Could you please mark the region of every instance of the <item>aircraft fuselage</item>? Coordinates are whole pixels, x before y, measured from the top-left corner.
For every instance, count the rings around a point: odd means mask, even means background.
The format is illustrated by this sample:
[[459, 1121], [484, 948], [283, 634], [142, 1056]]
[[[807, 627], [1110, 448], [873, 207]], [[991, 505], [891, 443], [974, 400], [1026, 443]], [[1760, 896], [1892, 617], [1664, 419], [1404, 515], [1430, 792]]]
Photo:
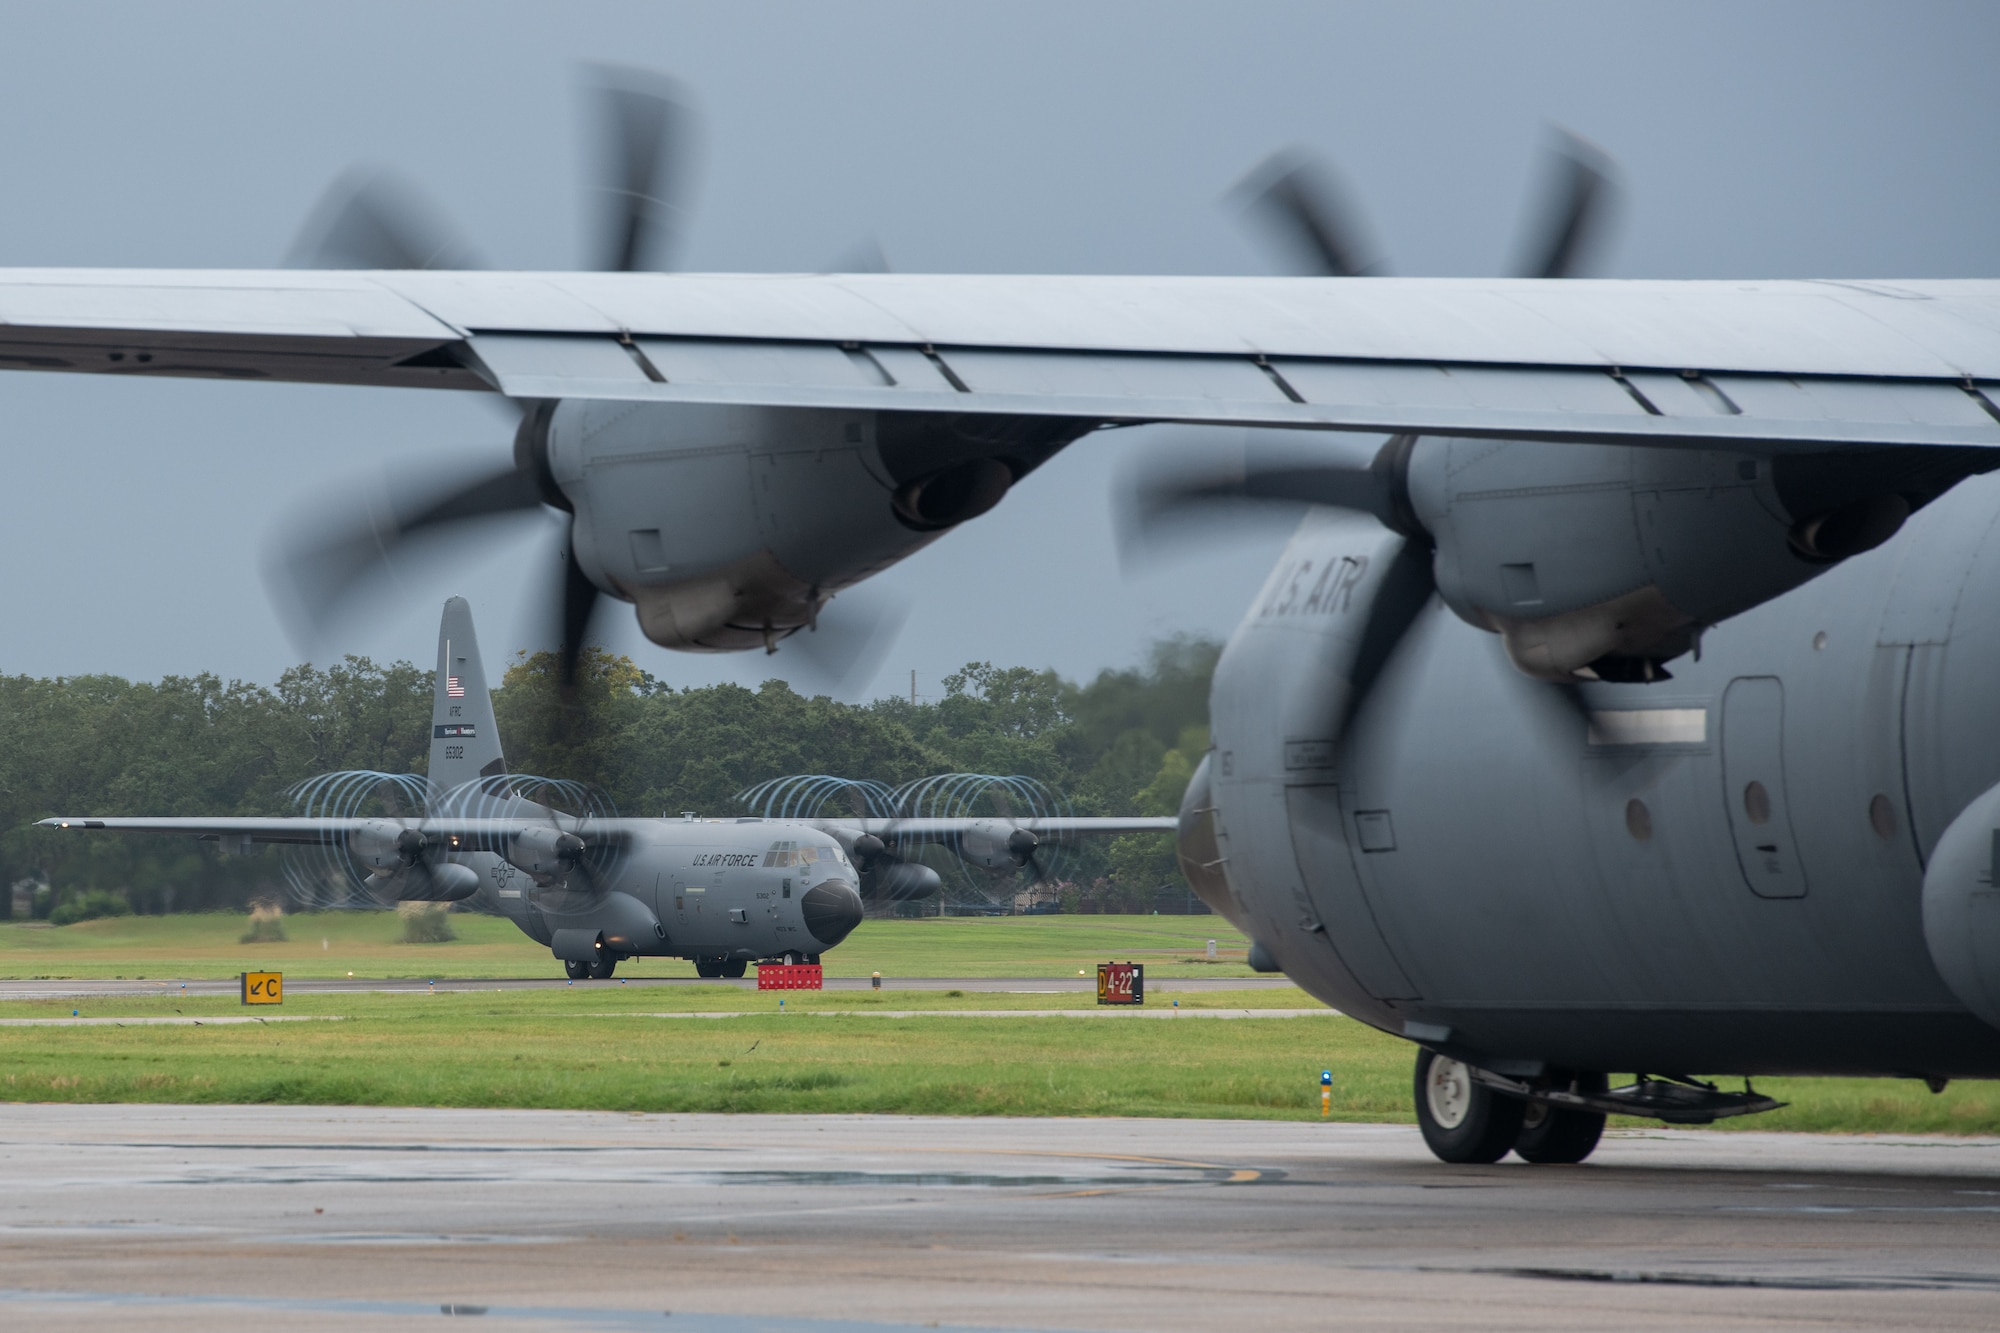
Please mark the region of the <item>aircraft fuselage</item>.
[[1498, 1072], [1533, 1076], [1545, 1067], [1692, 1073], [2000, 1076], [2000, 1032], [1970, 1012], [1941, 976], [1925, 940], [1925, 866], [1947, 825], [2000, 778], [2000, 548], [2000, 481], [1974, 477], [1916, 516], [1898, 538], [1769, 603], [1719, 624], [1665, 682], [1556, 687], [1511, 669], [1498, 642], [1432, 603], [1343, 741], [1326, 741], [1344, 687], [1336, 669], [1361, 604], [1319, 575], [1381, 563], [1387, 538], [1374, 526], [1314, 510], [1226, 650], [1216, 676], [1208, 772], [1227, 893], [1219, 903], [1311, 994], [1366, 1021]]

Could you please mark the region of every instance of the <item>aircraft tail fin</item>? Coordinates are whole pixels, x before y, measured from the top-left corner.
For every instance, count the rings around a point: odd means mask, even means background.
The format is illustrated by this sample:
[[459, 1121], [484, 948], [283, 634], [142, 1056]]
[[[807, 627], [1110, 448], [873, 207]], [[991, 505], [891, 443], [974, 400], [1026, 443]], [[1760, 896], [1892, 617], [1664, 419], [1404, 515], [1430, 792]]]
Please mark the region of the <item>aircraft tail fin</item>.
[[441, 622], [435, 687], [428, 778], [440, 792], [448, 792], [483, 777], [490, 777], [507, 772], [468, 602], [460, 596], [446, 601]]

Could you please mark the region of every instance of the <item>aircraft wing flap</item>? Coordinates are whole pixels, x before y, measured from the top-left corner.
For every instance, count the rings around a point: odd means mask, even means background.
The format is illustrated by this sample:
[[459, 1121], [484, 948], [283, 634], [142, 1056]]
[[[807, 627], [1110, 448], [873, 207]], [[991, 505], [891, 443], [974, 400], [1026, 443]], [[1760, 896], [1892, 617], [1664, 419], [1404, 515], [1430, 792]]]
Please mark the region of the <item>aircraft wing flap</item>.
[[537, 335], [479, 334], [470, 347], [509, 395], [1079, 419], [1108, 424], [1160, 421], [1220, 425], [1772, 451], [1903, 445], [2000, 447], [2000, 421], [1967, 386], [1951, 381], [1682, 375], [1678, 372], [1533, 366], [1504, 367], [1427, 362], [1392, 363], [1231, 355], [1138, 354], [866, 344], [836, 347], [819, 344], [645, 338], [629, 351], [612, 337], [555, 339]]

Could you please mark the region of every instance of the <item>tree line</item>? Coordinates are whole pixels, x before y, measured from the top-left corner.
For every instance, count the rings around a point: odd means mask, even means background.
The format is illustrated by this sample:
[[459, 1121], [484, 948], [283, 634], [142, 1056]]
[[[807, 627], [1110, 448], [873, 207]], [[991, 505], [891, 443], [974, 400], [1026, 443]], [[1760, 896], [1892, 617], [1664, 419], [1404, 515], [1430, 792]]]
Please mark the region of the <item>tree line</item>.
[[[627, 815], [742, 813], [736, 793], [764, 779], [809, 771], [894, 785], [945, 771], [1028, 776], [1061, 794], [1074, 814], [1173, 814], [1206, 741], [1206, 695], [1220, 645], [1183, 636], [1153, 644], [1143, 665], [1077, 684], [1051, 672], [973, 662], [945, 679], [938, 699], [883, 698], [860, 706], [794, 692], [786, 683], [672, 688], [621, 656], [587, 652], [572, 696], [558, 692], [552, 654], [518, 654], [493, 696], [510, 770], [588, 782]], [[330, 668], [294, 667], [270, 687], [202, 674], [143, 683], [101, 675], [52, 678], [0, 676], [0, 876], [23, 887], [37, 916], [231, 909], [276, 892], [281, 881], [275, 850], [238, 858], [187, 838], [68, 837], [31, 826], [48, 815], [277, 815], [290, 813], [293, 784], [338, 769], [423, 774], [428, 760], [433, 674], [405, 661], [386, 666], [353, 656]], [[1184, 893], [1168, 837], [1147, 835], [1065, 850], [1056, 869], [1071, 907], [1146, 911], [1162, 892]]]

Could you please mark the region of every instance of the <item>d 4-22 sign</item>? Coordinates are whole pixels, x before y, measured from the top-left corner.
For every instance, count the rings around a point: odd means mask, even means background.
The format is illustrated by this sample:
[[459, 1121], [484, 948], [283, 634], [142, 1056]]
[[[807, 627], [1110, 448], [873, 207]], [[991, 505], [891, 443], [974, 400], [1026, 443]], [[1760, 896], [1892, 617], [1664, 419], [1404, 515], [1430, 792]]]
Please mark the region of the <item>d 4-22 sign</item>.
[[1108, 962], [1097, 965], [1097, 1000], [1098, 1004], [1143, 1004], [1143, 964]]
[[241, 975], [241, 1002], [246, 1005], [269, 1004], [282, 1004], [282, 974], [277, 972], [246, 972]]

